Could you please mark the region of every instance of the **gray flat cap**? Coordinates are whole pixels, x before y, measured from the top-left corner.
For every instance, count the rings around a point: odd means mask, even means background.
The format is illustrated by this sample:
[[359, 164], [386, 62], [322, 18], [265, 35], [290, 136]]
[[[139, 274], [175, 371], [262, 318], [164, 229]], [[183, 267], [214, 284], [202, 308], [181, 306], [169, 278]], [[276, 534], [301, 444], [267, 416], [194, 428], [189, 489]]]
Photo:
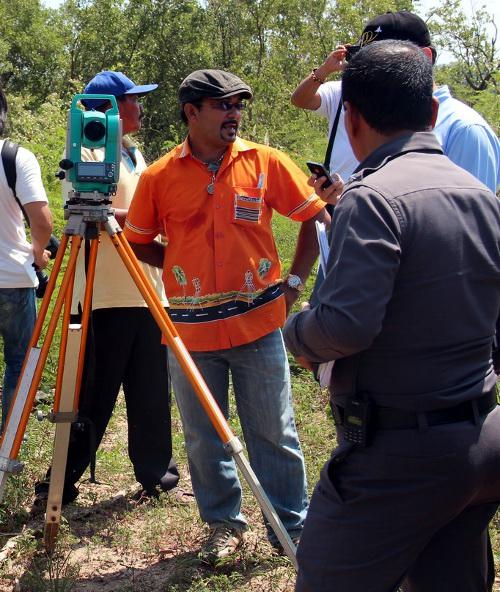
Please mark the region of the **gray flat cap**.
[[221, 99], [227, 98], [236, 95], [242, 95], [243, 98], [251, 99], [253, 95], [250, 87], [234, 74], [220, 70], [210, 69], [196, 70], [190, 74], [184, 79], [179, 88], [179, 100], [182, 104], [199, 100], [207, 97]]

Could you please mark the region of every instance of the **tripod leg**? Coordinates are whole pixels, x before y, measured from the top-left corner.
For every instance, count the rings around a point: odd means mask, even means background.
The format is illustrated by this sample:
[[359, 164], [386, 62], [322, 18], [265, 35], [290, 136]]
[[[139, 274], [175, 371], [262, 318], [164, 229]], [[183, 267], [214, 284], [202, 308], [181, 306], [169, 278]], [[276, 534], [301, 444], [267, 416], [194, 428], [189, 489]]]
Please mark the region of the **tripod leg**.
[[67, 339], [67, 362], [64, 368], [64, 374], [62, 387], [63, 391], [60, 402], [60, 411], [54, 414], [53, 419], [56, 423], [54, 446], [51, 468], [51, 473], [45, 518], [44, 541], [45, 547], [48, 553], [52, 553], [60, 523], [63, 490], [71, 425], [75, 418], [73, 411], [73, 389], [76, 377], [78, 353], [81, 340], [81, 325], [67, 327], [68, 334]]
[[70, 320], [73, 280], [68, 285], [68, 290], [66, 294], [62, 337], [53, 413], [51, 418], [56, 424], [53, 456], [45, 520], [44, 541], [47, 552], [52, 554], [60, 524], [65, 477], [71, 426], [76, 419], [85, 351], [87, 331], [90, 314], [91, 300], [98, 246], [98, 239], [92, 239], [84, 299], [82, 320], [81, 324], [69, 325]]
[[208, 387], [177, 332], [174, 325], [162, 306], [160, 301], [146, 277], [143, 270], [124, 235], [120, 231], [118, 235], [110, 224], [107, 228], [111, 238], [119, 254], [145, 300], [151, 312], [183, 370], [195, 391], [204, 409], [222, 441], [226, 450], [232, 455], [256, 498], [264, 514], [286, 553], [297, 571], [298, 567], [296, 559], [296, 548], [249, 463], [243, 454], [243, 447], [238, 438], [234, 435]]
[[[37, 344], [41, 334], [48, 310], [50, 299], [54, 290], [68, 243], [68, 236], [63, 236], [34, 329], [28, 348], [10, 411], [8, 415], [0, 445], [0, 500], [2, 500], [7, 478], [9, 473], [19, 473], [22, 469], [22, 465], [16, 460], [21, 445], [42, 373], [60, 312], [60, 307], [57, 311], [58, 301], [62, 307], [64, 293], [62, 285], [52, 315], [49, 325], [54, 326], [51, 334], [46, 335], [44, 347], [40, 349]], [[73, 258], [76, 265], [77, 251]], [[78, 243], [74, 251], [78, 250]], [[71, 257], [68, 266], [70, 267]]]

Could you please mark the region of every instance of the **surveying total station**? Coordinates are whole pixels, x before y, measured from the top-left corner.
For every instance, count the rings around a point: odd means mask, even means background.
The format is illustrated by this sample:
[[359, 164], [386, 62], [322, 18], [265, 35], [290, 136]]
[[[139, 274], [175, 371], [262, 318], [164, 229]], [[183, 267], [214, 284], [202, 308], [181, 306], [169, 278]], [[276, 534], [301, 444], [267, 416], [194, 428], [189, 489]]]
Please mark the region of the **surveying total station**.
[[[226, 449], [233, 457], [287, 555], [296, 569], [295, 547], [244, 454], [242, 444], [232, 431], [149, 281], [115, 218], [111, 205], [119, 177], [121, 154], [121, 122], [115, 96], [79, 94], [73, 98], [69, 112], [65, 158], [60, 163], [61, 170], [55, 176], [70, 181], [72, 187], [65, 206], [65, 228], [31, 339], [0, 443], [0, 502], [3, 497], [8, 475], [21, 472], [23, 465], [17, 459], [55, 332], [61, 319], [61, 333], [53, 408], [48, 417], [55, 425], [55, 437], [45, 520], [44, 539], [46, 549], [50, 554], [54, 549], [61, 518], [62, 498], [71, 425], [78, 420], [78, 409], [100, 232], [107, 232], [120, 257], [187, 377]], [[83, 239], [90, 243], [84, 298], [80, 324], [69, 323], [77, 258]], [[83, 111], [77, 104], [82, 99], [108, 100], [112, 106], [106, 111]], [[82, 160], [81, 148], [102, 148], [105, 156], [102, 162], [87, 162]], [[69, 255], [47, 325], [45, 320], [69, 244]]]
[[[73, 189], [73, 200], [78, 193], [82, 202], [90, 200], [102, 201], [115, 192], [119, 176], [119, 169], [121, 149], [121, 123], [115, 97], [111, 95], [77, 95], [73, 98], [68, 118], [68, 129], [66, 147], [66, 158], [61, 161], [60, 165], [67, 173], [61, 172], [56, 175], [61, 179], [66, 178], [71, 182]], [[96, 97], [107, 97], [112, 106], [105, 113], [93, 110], [86, 112], [77, 107], [77, 101], [83, 98], [88, 100]], [[100, 162], [87, 162], [81, 160], [81, 151], [83, 147], [88, 148], [104, 148], [104, 160]]]

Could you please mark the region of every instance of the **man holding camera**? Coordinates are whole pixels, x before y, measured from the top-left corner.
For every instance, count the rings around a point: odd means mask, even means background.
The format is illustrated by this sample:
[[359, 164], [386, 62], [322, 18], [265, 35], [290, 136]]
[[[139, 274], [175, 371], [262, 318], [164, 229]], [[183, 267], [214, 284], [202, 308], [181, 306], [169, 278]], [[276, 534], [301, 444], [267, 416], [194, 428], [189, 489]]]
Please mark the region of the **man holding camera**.
[[[0, 262], [0, 334], [3, 338], [5, 369], [2, 393], [2, 430], [16, 388], [17, 382], [36, 319], [35, 288], [38, 284], [35, 269], [41, 270], [46, 267], [51, 254], [45, 248], [51, 236], [52, 226], [52, 218], [42, 181], [40, 167], [34, 155], [24, 148], [19, 147], [13, 164], [16, 175], [15, 193], [9, 186], [2, 159], [0, 159]], [[8, 110], [7, 100], [4, 91], [0, 87], [0, 138], [3, 134]], [[22, 207], [30, 220], [31, 245], [26, 238], [23, 212]], [[0, 140], [0, 149], [3, 148], [5, 140]]]
[[[299, 540], [307, 506], [304, 462], [294, 422], [288, 364], [280, 329], [290, 308], [299, 295], [318, 253], [314, 222], [325, 218], [324, 204], [311, 190], [303, 173], [286, 155], [269, 147], [242, 140], [237, 134], [246, 100], [253, 98], [251, 88], [234, 74], [218, 70], [198, 70], [189, 75], [180, 86], [181, 117], [188, 127], [188, 136], [184, 142], [147, 169], [142, 176], [128, 214], [125, 231], [138, 256], [163, 267], [172, 320], [225, 416], [229, 412], [228, 391], [231, 376], [239, 415], [252, 466], [293, 541]], [[199, 557], [212, 563], [234, 551], [241, 541], [247, 522], [241, 511], [241, 488], [233, 459], [228, 454], [172, 352], [168, 353], [174, 392], [181, 413], [192, 482], [201, 516], [211, 529]], [[271, 219], [273, 209], [301, 223], [296, 253], [288, 275], [282, 280], [281, 267], [272, 232]], [[167, 247], [152, 242], [157, 228], [163, 229], [168, 241]], [[280, 548], [273, 531], [267, 532], [271, 543]]]
[[318, 293], [318, 305], [290, 317], [284, 330], [287, 347], [308, 366], [335, 359], [330, 389], [339, 445], [323, 469], [312, 499], [298, 553], [299, 570], [296, 592], [394, 592], [403, 582], [404, 592], [474, 592], [488, 590], [488, 525], [500, 502], [500, 417], [490, 350], [500, 309], [500, 210], [498, 198], [473, 176], [447, 159], [432, 131], [439, 105], [433, 94], [432, 63], [414, 43], [387, 40], [368, 44], [350, 60], [341, 77], [347, 135], [359, 164], [336, 207], [332, 225], [332, 244], [325, 280]]
[[[62, 503], [69, 503], [77, 497], [78, 491], [75, 485], [84, 472], [101, 441], [111, 416], [121, 385], [124, 392], [127, 409], [128, 431], [128, 450], [136, 478], [142, 487], [135, 497], [140, 500], [158, 496], [159, 489], [167, 491], [175, 487], [179, 479], [177, 468], [172, 458], [171, 426], [168, 369], [166, 348], [161, 343], [161, 333], [145, 302], [107, 234], [103, 232], [100, 238], [93, 290], [91, 320], [83, 381], [80, 398], [79, 423], [73, 426], [69, 448]], [[157, 88], [157, 84], [137, 85], [121, 72], [103, 71], [95, 76], [85, 87], [84, 94], [107, 94], [116, 96], [123, 132], [119, 181], [116, 194], [112, 198], [112, 206], [119, 221], [124, 219], [140, 176], [146, 167], [143, 156], [127, 135], [140, 131], [143, 111], [139, 98]], [[77, 313], [83, 300], [85, 284], [85, 254], [82, 248], [77, 265], [73, 298], [73, 313]], [[144, 264], [146, 275], [155, 288], [164, 306], [168, 305], [159, 269]], [[112, 105], [106, 100], [90, 99], [81, 101], [87, 110], [107, 111]], [[82, 150], [82, 160], [103, 161], [105, 148]], [[49, 488], [46, 481], [36, 485], [37, 498], [42, 502]], [[65, 181], [63, 191], [65, 200], [72, 186]]]
[[[337, 81], [326, 81], [330, 75], [343, 70], [350, 56], [361, 47], [375, 41], [390, 39], [410, 41], [421, 47], [434, 65], [436, 52], [432, 45], [429, 31], [425, 22], [419, 16], [404, 10], [393, 13], [388, 12], [370, 20], [365, 27], [357, 45], [353, 46], [340, 46], [329, 55], [326, 60], [300, 83], [292, 95], [292, 103], [297, 107], [312, 110], [328, 118], [330, 135], [337, 119], [336, 133], [330, 163], [330, 173], [339, 173], [345, 182], [359, 164], [349, 144], [344, 123], [344, 111], [341, 107], [341, 84]], [[467, 170], [493, 191], [497, 191], [500, 181], [500, 143], [492, 129], [478, 113], [468, 106], [452, 97], [447, 86], [434, 87], [434, 95], [439, 101], [439, 112], [434, 131], [446, 155], [456, 164]]]

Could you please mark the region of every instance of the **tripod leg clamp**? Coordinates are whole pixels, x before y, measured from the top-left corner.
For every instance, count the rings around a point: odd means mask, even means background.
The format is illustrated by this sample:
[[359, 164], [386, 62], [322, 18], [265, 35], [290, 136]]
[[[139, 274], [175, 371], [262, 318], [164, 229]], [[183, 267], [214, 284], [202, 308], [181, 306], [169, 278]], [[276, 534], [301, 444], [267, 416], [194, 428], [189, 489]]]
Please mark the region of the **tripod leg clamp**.
[[56, 413], [50, 412], [47, 417], [53, 423], [72, 423], [76, 421], [77, 417], [77, 413], [72, 411], [68, 412], [58, 412]]
[[239, 454], [243, 451], [243, 447], [238, 437], [234, 435], [234, 437], [224, 444], [224, 448], [227, 452], [233, 456], [237, 454]]
[[0, 457], [0, 471], [8, 473], [17, 474], [21, 473], [24, 466], [21, 462], [17, 461], [17, 460], [4, 457]]

